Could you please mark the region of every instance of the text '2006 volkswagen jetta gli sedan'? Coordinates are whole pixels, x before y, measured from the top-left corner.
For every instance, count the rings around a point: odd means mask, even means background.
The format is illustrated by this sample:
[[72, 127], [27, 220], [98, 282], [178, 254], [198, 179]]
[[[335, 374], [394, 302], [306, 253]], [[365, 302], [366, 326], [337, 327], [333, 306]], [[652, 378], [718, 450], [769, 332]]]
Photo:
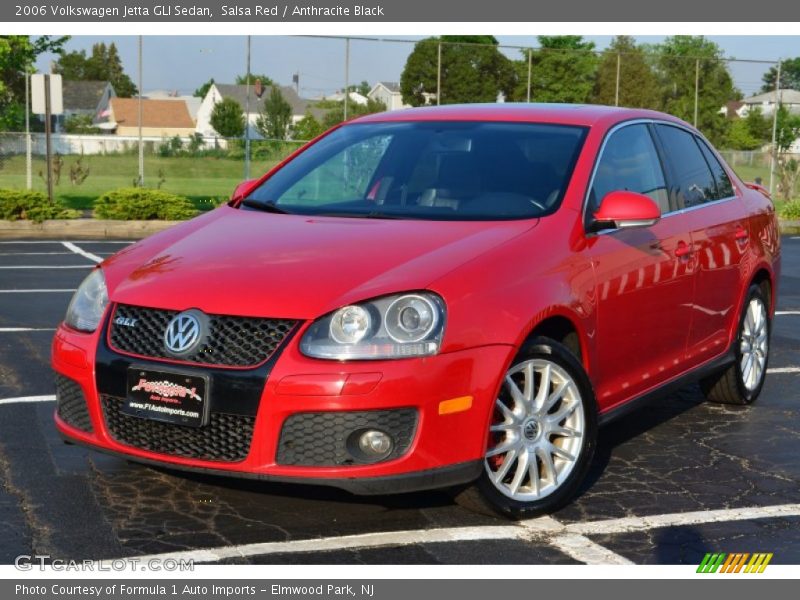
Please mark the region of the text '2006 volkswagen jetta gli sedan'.
[[765, 379], [779, 268], [780, 245], [773, 205], [761, 187], [741, 182], [698, 131], [671, 116], [649, 111], [566, 105], [472, 105], [408, 110], [367, 116], [330, 130], [261, 178], [240, 185], [229, 204], [131, 246], [100, 264], [80, 286], [53, 341], [58, 430], [69, 440], [143, 462], [237, 476], [332, 485], [367, 495], [447, 487], [466, 505], [519, 517], [553, 510], [575, 494], [592, 457], [598, 426], [654, 394], [697, 380], [712, 401], [746, 404], [758, 397]]

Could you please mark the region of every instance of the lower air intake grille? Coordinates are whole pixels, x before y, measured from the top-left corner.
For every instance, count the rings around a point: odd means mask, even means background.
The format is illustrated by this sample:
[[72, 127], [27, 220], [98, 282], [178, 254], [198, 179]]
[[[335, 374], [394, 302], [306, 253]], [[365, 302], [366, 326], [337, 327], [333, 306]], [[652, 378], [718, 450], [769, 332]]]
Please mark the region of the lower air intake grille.
[[395, 440], [391, 453], [381, 460], [391, 460], [404, 454], [409, 448], [414, 437], [417, 419], [417, 410], [412, 408], [403, 409], [336, 412], [300, 413], [292, 415], [286, 419], [282, 428], [277, 456], [277, 463], [287, 465], [310, 466], [340, 466], [361, 464], [348, 449], [348, 438], [353, 432], [370, 429], [377, 429], [389, 434]]
[[67, 424], [82, 431], [91, 433], [93, 429], [85, 397], [81, 387], [78, 383], [73, 380], [56, 373], [56, 389], [57, 411], [59, 417]]
[[102, 405], [106, 424], [113, 438], [123, 444], [152, 452], [202, 460], [229, 462], [243, 461], [248, 455], [252, 439], [255, 417], [220, 413], [212, 413], [208, 424], [197, 428], [183, 426], [125, 415], [120, 411], [124, 400], [111, 396], [102, 396]]

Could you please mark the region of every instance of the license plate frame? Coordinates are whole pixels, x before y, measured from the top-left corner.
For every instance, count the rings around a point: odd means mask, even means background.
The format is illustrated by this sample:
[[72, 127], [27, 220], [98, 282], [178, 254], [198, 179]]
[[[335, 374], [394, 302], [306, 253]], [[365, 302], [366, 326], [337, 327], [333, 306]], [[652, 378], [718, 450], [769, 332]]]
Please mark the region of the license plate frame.
[[209, 396], [211, 381], [208, 375], [183, 371], [157, 368], [139, 365], [131, 365], [127, 371], [126, 397], [120, 411], [128, 416], [166, 423], [196, 428], [207, 425], [209, 418]]

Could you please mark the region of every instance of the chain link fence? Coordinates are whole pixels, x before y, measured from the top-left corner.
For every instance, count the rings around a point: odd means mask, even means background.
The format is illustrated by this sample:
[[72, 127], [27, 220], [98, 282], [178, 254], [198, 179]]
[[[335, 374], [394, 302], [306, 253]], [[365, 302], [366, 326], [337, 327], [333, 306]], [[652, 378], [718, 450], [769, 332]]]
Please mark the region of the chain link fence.
[[[98, 196], [112, 189], [143, 185], [189, 197], [199, 208], [210, 208], [227, 199], [239, 181], [262, 174], [323, 129], [343, 119], [378, 110], [396, 110], [411, 105], [463, 102], [548, 102], [593, 103], [654, 109], [668, 112], [696, 125], [717, 147], [744, 181], [757, 180], [777, 193], [787, 191], [776, 168], [800, 157], [789, 153], [774, 158], [775, 100], [779, 94], [758, 98], [764, 72], [780, 69], [778, 62], [657, 53], [645, 45], [601, 51], [590, 48], [539, 48], [528, 45], [468, 43], [436, 38], [426, 40], [389, 38], [309, 36], [244, 38], [207, 39], [199, 57], [187, 51], [160, 57], [163, 68], [176, 72], [207, 63], [209, 80], [215, 71], [214, 52], [234, 43], [241, 52], [241, 67], [227, 70], [253, 76], [225, 81], [193, 91], [149, 93], [147, 72], [133, 82], [145, 90], [146, 100], [186, 100], [194, 129], [184, 128], [180, 134], [141, 135], [129, 124], [98, 133], [66, 134], [61, 126], [53, 139], [54, 196], [71, 208], [90, 209]], [[43, 133], [0, 133], [0, 187], [47, 191]], [[328, 56], [335, 69], [297, 70], [288, 81], [275, 82], [291, 109], [291, 125], [283, 129], [285, 139], [266, 139], [258, 121], [268, 113], [269, 89], [254, 80], [270, 73], [277, 43], [287, 57], [306, 52]], [[216, 136], [210, 122], [211, 110], [224, 98], [233, 98], [249, 115], [244, 135], [233, 137]], [[747, 141], [754, 150], [735, 150], [730, 127], [753, 111], [761, 112], [759, 129]], [[364, 73], [374, 72], [377, 58], [386, 58], [396, 67], [377, 80], [368, 80]], [[748, 102], [729, 101], [736, 86]], [[100, 109], [89, 119], [95, 123], [109, 120]], [[791, 185], [790, 196], [799, 195], [797, 177]], [[464, 64], [471, 65], [473, 76], [464, 76]], [[125, 65], [130, 74], [138, 73], [138, 65]], [[786, 106], [800, 113], [800, 104]], [[146, 55], [149, 38], [142, 38]], [[34, 126], [42, 121], [32, 114]], [[789, 150], [800, 153], [800, 145]]]

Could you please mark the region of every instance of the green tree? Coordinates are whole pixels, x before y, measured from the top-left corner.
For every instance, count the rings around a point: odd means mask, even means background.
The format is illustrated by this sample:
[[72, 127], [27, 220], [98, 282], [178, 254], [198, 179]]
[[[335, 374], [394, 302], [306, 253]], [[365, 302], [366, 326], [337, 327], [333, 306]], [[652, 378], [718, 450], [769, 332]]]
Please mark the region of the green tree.
[[[516, 74], [512, 61], [499, 51], [497, 40], [492, 36], [443, 36], [428, 38], [417, 42], [405, 65], [400, 78], [401, 93], [405, 103], [415, 106], [427, 104], [426, 94], [440, 95], [440, 104], [486, 102], [494, 102], [501, 91], [508, 98], [515, 88]], [[441, 90], [437, 89], [438, 48], [441, 41]]]
[[[800, 57], [793, 58], [781, 61], [781, 89], [789, 89], [800, 90]], [[769, 68], [762, 78], [763, 83], [762, 92], [769, 92], [775, 90], [776, 86], [777, 70], [777, 65]]]
[[210, 88], [215, 82], [214, 78], [212, 78], [195, 90], [193, 94], [194, 97], [205, 98]]
[[301, 119], [293, 126], [293, 137], [298, 140], [310, 140], [321, 134], [325, 130], [323, 126], [314, 116], [310, 111], [307, 111], [302, 119]]
[[25, 80], [27, 75], [35, 72], [35, 63], [38, 56], [48, 52], [59, 53], [63, 52], [63, 46], [69, 38], [63, 37], [40, 36], [32, 40], [30, 36], [14, 35], [0, 36], [0, 130], [20, 130], [24, 129], [25, 99]]
[[372, 88], [367, 80], [362, 80], [359, 84], [355, 85], [350, 85], [348, 89], [351, 92], [355, 92], [360, 94], [366, 97]]
[[[268, 76], [263, 74], [257, 74], [251, 73], [249, 76], [249, 81], [250, 85], [254, 85], [257, 80], [260, 80], [261, 83], [265, 88], [269, 86], [274, 86], [275, 82]], [[248, 77], [245, 73], [244, 75], [237, 75], [235, 81], [236, 85], [246, 85], [248, 82]]]
[[694, 119], [696, 67], [699, 67], [698, 111], [697, 126], [714, 144], [720, 144], [724, 142], [729, 123], [719, 109], [728, 102], [736, 98], [738, 93], [735, 88], [721, 49], [718, 45], [702, 36], [674, 36], [665, 38], [664, 42], [653, 47], [657, 54], [656, 69], [659, 80], [660, 94], [660, 109], [691, 123]]
[[[353, 103], [348, 103], [348, 119], [369, 114], [386, 111], [387, 107], [384, 103], [378, 100], [368, 99], [366, 106]], [[334, 103], [332, 108], [327, 111], [323, 119], [323, 130], [327, 129], [336, 125], [344, 120], [344, 112], [343, 101], [339, 101]]]
[[750, 130], [745, 119], [738, 118], [732, 121], [728, 129], [725, 146], [729, 149], [734, 150], [755, 150], [762, 146], [763, 142], [754, 136]]
[[628, 36], [617, 36], [613, 40], [608, 49], [603, 55], [598, 66], [596, 80], [592, 97], [593, 102], [606, 105], [615, 105], [617, 89], [617, 68], [619, 63], [619, 106], [657, 109], [659, 100], [658, 80], [642, 47], [638, 46], [633, 38]]
[[232, 98], [225, 98], [218, 103], [213, 108], [210, 119], [210, 124], [220, 136], [228, 138], [242, 137], [245, 130], [245, 118], [243, 109], [239, 103]]
[[114, 42], [107, 45], [101, 42], [93, 45], [91, 54], [88, 58], [85, 50], [75, 51], [64, 53], [55, 64], [54, 71], [68, 80], [97, 81], [109, 81], [118, 97], [134, 97], [138, 92], [137, 88], [131, 79], [125, 72], [116, 46]]
[[800, 115], [793, 114], [782, 104], [778, 110], [776, 123], [775, 154], [776, 173], [778, 177], [778, 194], [785, 201], [791, 200], [794, 195], [798, 180], [800, 176], [800, 163], [795, 156], [789, 153], [791, 148], [800, 135]]
[[[593, 90], [598, 59], [594, 51], [595, 46], [593, 42], [584, 41], [582, 36], [538, 36], [540, 49], [533, 51], [531, 62], [531, 100], [539, 102], [580, 103], [588, 102]], [[527, 84], [528, 50], [522, 50], [523, 59], [516, 63], [517, 83], [511, 100], [524, 101], [527, 97]]]
[[290, 104], [285, 99], [277, 86], [272, 86], [270, 93], [264, 101], [262, 108], [256, 122], [256, 128], [263, 137], [269, 139], [285, 140], [288, 136], [292, 120], [292, 109]]
[[772, 120], [764, 116], [760, 108], [756, 107], [748, 111], [744, 119], [749, 133], [763, 145], [771, 140], [772, 136]]

